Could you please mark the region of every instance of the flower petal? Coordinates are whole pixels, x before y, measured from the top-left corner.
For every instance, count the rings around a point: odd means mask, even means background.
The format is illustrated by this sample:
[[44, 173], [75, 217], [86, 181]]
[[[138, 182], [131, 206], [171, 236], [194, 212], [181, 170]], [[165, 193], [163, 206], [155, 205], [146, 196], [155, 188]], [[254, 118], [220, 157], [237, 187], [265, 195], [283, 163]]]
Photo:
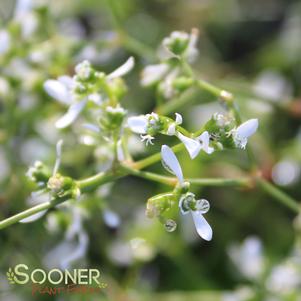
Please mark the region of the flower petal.
[[251, 119], [241, 124], [236, 130], [236, 135], [241, 138], [247, 138], [254, 134], [256, 131], [258, 127], [258, 119]]
[[18, 222], [22, 223], [30, 223], [35, 221], [39, 219], [46, 214], [47, 210], [42, 210], [44, 211], [41, 211], [37, 213], [23, 219]]
[[128, 125], [132, 131], [138, 134], [146, 134], [146, 133], [148, 122], [147, 118], [143, 115], [139, 116], [129, 117], [128, 120]]
[[199, 211], [191, 211], [194, 223], [198, 234], [205, 240], [210, 241], [212, 238], [213, 232], [212, 234], [212, 229], [211, 227], [203, 216]]
[[176, 175], [176, 176], [181, 184], [182, 183], [184, 182], [182, 170], [178, 160], [171, 148], [170, 148], [166, 145], [162, 145], [161, 150], [161, 154], [163, 166], [167, 169], [166, 170]]
[[121, 77], [125, 75], [131, 71], [133, 69], [135, 62], [133, 57], [130, 57], [124, 64], [119, 67], [114, 71], [107, 76], [108, 79], [113, 79], [119, 77]]
[[63, 140], [61, 139], [57, 142], [56, 147], [56, 159], [55, 164], [53, 170], [53, 176], [57, 173], [60, 165], [61, 160], [61, 156], [62, 150]]
[[208, 132], [206, 131], [202, 133], [198, 138], [200, 141], [202, 145], [202, 149], [208, 154], [211, 154], [214, 150], [215, 149], [209, 146], [210, 136]]
[[197, 156], [200, 151], [202, 147], [199, 141], [196, 140], [185, 136], [178, 132], [177, 137], [179, 138], [186, 148], [191, 158], [192, 159], [193, 159]]
[[0, 33], [0, 55], [5, 54], [10, 48], [11, 43], [11, 39], [9, 33], [5, 30], [1, 30]]
[[97, 125], [89, 123], [86, 123], [82, 125], [85, 129], [89, 130], [96, 133], [99, 133], [100, 131], [99, 127]]
[[145, 67], [142, 73], [141, 80], [141, 85], [144, 86], [148, 86], [153, 84], [160, 80], [165, 76], [169, 69], [169, 66], [166, 64], [157, 64], [153, 65], [150, 65]]
[[71, 101], [71, 97], [69, 92], [66, 86], [61, 81], [55, 80], [46, 80], [44, 84], [44, 89], [47, 93], [49, 95], [63, 104], [68, 105], [69, 105]]
[[68, 126], [75, 121], [75, 120], [84, 108], [86, 104], [86, 100], [81, 100], [83, 101], [77, 102], [75, 103], [70, 106], [66, 114], [61, 117], [55, 124], [57, 128], [64, 128]]
[[171, 123], [168, 128], [166, 133], [168, 134], [166, 135], [172, 136], [176, 134], [176, 125], [175, 123]]
[[175, 113], [176, 117], [176, 120], [175, 121], [177, 125], [178, 125], [182, 124], [183, 120], [182, 115], [178, 113]]
[[104, 209], [103, 214], [103, 218], [106, 225], [111, 228], [116, 228], [120, 225], [121, 221], [119, 215], [112, 211], [108, 209]]

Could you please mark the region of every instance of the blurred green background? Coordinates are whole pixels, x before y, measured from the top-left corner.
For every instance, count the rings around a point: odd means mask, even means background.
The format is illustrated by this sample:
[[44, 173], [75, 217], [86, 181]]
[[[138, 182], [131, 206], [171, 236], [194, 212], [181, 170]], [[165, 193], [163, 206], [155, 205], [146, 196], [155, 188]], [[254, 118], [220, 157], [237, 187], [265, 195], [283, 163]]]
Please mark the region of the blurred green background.
[[[51, 167], [55, 160], [55, 142], [61, 138], [65, 139], [61, 172], [77, 179], [87, 177], [105, 168], [110, 155], [104, 145], [94, 145], [77, 127], [59, 132], [53, 124], [64, 111], [63, 107], [48, 96], [43, 89], [44, 80], [66, 74], [72, 74], [75, 65], [84, 59], [89, 59], [96, 68], [110, 73], [132, 54], [136, 61], [135, 69], [126, 79], [129, 91], [122, 104], [132, 113], [148, 113], [155, 107], [156, 90], [142, 88], [139, 83], [139, 76], [143, 67], [156, 61], [156, 49], [164, 37], [174, 30], [189, 31], [194, 27], [200, 29], [199, 58], [193, 67], [200, 77], [234, 94], [244, 119], [258, 118], [260, 122], [259, 132], [250, 141], [261, 172], [266, 179], [274, 183], [298, 201], [301, 197], [301, 100], [300, 96], [301, 66], [301, 2], [284, 0], [222, 0], [110, 0], [84, 0], [18, 1], [0, 0], [0, 30], [8, 29], [20, 38], [11, 40], [12, 50], [7, 52], [0, 44], [0, 219], [4, 219], [30, 206], [29, 195], [34, 188], [25, 176], [28, 166], [36, 160], [41, 160]], [[70, 204], [49, 212], [47, 216], [32, 224], [17, 224], [0, 231], [0, 300], [132, 300], [182, 301], [187, 300], [224, 301], [256, 300], [260, 301], [301, 300], [301, 255], [299, 237], [301, 226], [297, 215], [259, 189], [214, 188], [210, 187], [195, 188], [195, 193], [209, 200], [212, 206], [207, 218], [213, 227], [214, 237], [211, 242], [205, 242], [198, 237], [190, 220], [179, 218], [177, 231], [168, 234], [157, 220], [148, 220], [144, 214], [146, 199], [167, 189], [162, 185], [131, 177], [127, 177], [101, 187], [94, 193], [83, 195], [76, 205], [83, 218], [82, 227], [88, 241], [85, 250], [71, 266], [99, 268], [108, 287], [99, 295], [31, 296], [31, 288], [8, 285], [5, 274], [8, 268], [22, 262], [31, 267], [53, 267], [75, 249], [80, 242], [67, 240], [65, 234], [74, 217]], [[205, 154], [191, 161], [185, 152], [178, 156], [183, 164], [184, 174], [190, 177], [242, 177], [247, 167], [247, 155], [239, 150], [213, 153], [210, 157]], [[223, 109], [202, 91], [191, 95], [191, 100], [177, 111], [184, 116], [185, 126], [193, 131], [197, 129], [215, 113]], [[143, 158], [149, 152], [155, 152], [161, 143], [149, 150], [133, 138], [130, 149], [136, 158]], [[162, 174], [162, 166], [158, 164], [151, 169]]]

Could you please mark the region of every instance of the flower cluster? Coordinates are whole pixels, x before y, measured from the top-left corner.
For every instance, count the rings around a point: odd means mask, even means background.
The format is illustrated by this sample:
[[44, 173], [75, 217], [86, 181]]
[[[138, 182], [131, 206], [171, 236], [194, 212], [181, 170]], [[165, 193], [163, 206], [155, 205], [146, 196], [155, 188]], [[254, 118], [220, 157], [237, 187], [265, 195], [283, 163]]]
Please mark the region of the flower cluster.
[[175, 230], [177, 224], [171, 219], [165, 217], [169, 212], [174, 204], [177, 202], [181, 213], [184, 215], [191, 213], [197, 232], [204, 240], [210, 241], [212, 238], [212, 231], [211, 227], [206, 220], [203, 215], [209, 211], [210, 207], [209, 202], [204, 199], [196, 199], [195, 194], [189, 191], [190, 184], [184, 181], [182, 170], [179, 162], [173, 151], [167, 145], [163, 145], [161, 149], [162, 164], [167, 171], [175, 175], [178, 180], [178, 185], [172, 192], [164, 193], [150, 198], [147, 203], [146, 215], [149, 217], [158, 217], [160, 221], [162, 221], [169, 232]]
[[105, 73], [96, 71], [88, 61], [84, 61], [75, 67], [75, 75], [72, 77], [66, 75], [60, 77], [56, 80], [47, 80], [44, 84], [45, 91], [52, 97], [68, 107], [67, 113], [60, 118], [56, 123], [56, 127], [60, 128], [64, 128], [72, 124], [83, 110], [89, 105], [99, 109], [103, 109], [107, 112], [106, 116], [110, 125], [111, 125], [112, 118], [114, 126], [116, 121], [120, 126], [120, 117], [124, 118], [125, 110], [119, 106], [118, 100], [123, 96], [126, 90], [125, 85], [121, 78], [123, 76], [129, 72], [134, 66], [134, 60], [131, 56], [124, 64], [111, 73], [107, 75]]
[[[215, 149], [221, 149], [229, 147], [235, 148], [236, 147], [244, 149], [245, 148], [249, 137], [256, 132], [258, 125], [258, 119], [251, 119], [237, 127], [234, 124], [230, 117], [217, 113], [213, 115], [212, 119], [208, 121], [204, 128], [206, 129], [199, 136], [188, 132], [181, 126], [183, 119], [179, 113], [176, 113], [175, 121], [165, 116], [163, 116], [153, 113], [144, 115], [135, 116], [128, 118], [128, 125], [132, 132], [142, 135], [141, 136], [142, 141], [146, 141], [146, 145], [153, 144], [154, 136], [159, 133], [164, 135], [175, 136], [183, 143], [192, 160], [198, 155], [201, 150], [208, 154], [212, 154]], [[183, 133], [188, 133], [188, 136]]]
[[194, 62], [198, 54], [198, 51], [196, 47], [198, 39], [198, 29], [192, 29], [191, 33], [175, 31], [168, 37], [163, 40], [161, 47], [159, 50], [159, 58], [161, 62], [158, 64], [150, 65], [144, 68], [141, 78], [141, 84], [144, 86], [158, 85], [158, 94], [162, 97], [169, 99], [180, 94], [182, 92], [189, 88], [195, 81], [185, 72], [185, 64]]

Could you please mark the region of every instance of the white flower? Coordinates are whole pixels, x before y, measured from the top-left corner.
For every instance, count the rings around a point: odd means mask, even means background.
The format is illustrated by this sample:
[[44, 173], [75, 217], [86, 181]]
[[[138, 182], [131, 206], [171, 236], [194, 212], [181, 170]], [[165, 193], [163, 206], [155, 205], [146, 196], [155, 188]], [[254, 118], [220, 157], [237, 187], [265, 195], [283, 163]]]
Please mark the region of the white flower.
[[253, 135], [256, 131], [258, 127], [258, 119], [251, 119], [243, 123], [234, 130], [233, 131], [232, 133], [234, 141], [236, 146], [240, 148], [245, 149], [246, 146], [248, 141], [248, 138]]
[[146, 146], [148, 146], [148, 144], [154, 145], [152, 144], [155, 144], [151, 141], [156, 138], [154, 138], [154, 137], [148, 134], [144, 135], [140, 135], [141, 139], [142, 142], [146, 141]]
[[143, 69], [141, 77], [141, 82], [142, 86], [149, 86], [159, 81], [166, 75], [170, 68], [167, 64], [161, 63], [163, 64], [159, 64], [151, 65], [147, 66]]
[[[69, 107], [67, 113], [60, 118], [56, 123], [56, 128], [64, 128], [72, 124], [83, 110], [88, 102], [88, 101], [92, 101], [97, 105], [101, 105], [102, 101], [101, 96], [96, 93], [92, 93], [84, 98], [76, 99], [72, 91], [84, 89], [85, 87], [82, 82], [77, 81], [76, 78], [77, 77], [82, 80], [86, 80], [89, 79], [93, 71], [93, 69], [88, 61], [83, 61], [82, 63], [78, 64], [75, 68], [76, 75], [73, 79], [67, 76], [63, 76], [58, 78], [58, 80], [47, 80], [44, 84], [44, 88], [47, 93], [54, 98], [64, 104], [67, 104]], [[109, 80], [122, 76], [129, 72], [134, 66], [134, 60], [131, 56], [125, 63], [110, 74], [106, 77], [108, 81]]]
[[206, 131], [204, 132], [197, 138], [201, 143], [201, 149], [207, 153], [208, 154], [210, 154], [214, 152], [214, 148], [209, 146], [210, 138], [210, 136], [208, 132]]
[[182, 124], [183, 121], [182, 117], [179, 113], [175, 113], [176, 117], [176, 118], [175, 122], [171, 123], [168, 128], [167, 131], [167, 135], [172, 136], [176, 134], [176, 126]]
[[146, 134], [148, 123], [148, 118], [144, 115], [142, 115], [140, 116], [129, 117], [128, 120], [128, 125], [131, 130], [135, 133], [140, 134]]
[[[210, 241], [212, 238], [212, 229], [211, 227], [203, 216], [209, 209], [209, 201], [202, 199], [196, 201], [196, 210], [188, 210], [191, 212], [196, 229], [198, 234], [205, 240]], [[170, 172], [176, 175], [180, 184], [184, 184], [184, 180], [182, 170], [178, 160], [171, 148], [164, 144], [161, 148], [161, 152], [162, 162], [163, 166]], [[184, 199], [183, 196], [179, 203], [180, 211], [181, 209], [182, 214], [186, 214], [186, 212], [182, 210]], [[189, 197], [194, 196], [192, 193], [189, 193]]]
[[181, 141], [184, 145], [188, 152], [192, 160], [193, 159], [199, 154], [199, 153], [202, 148], [202, 147], [201, 143], [197, 140], [185, 136], [179, 132], [177, 132], [177, 136]]
[[89, 61], [85, 60], [84, 61], [80, 63], [75, 66], [75, 71], [78, 77], [82, 80], [86, 80], [90, 78], [92, 74], [93, 71], [91, 65]]
[[4, 54], [10, 49], [11, 43], [11, 39], [9, 33], [5, 30], [0, 30], [0, 55]]
[[231, 245], [229, 249], [228, 248], [228, 253], [231, 259], [237, 268], [246, 278], [253, 279], [257, 279], [261, 276], [264, 271], [264, 260], [261, 240], [258, 238], [253, 236], [249, 236], [251, 237], [246, 238], [243, 243], [239, 245], [235, 244]]

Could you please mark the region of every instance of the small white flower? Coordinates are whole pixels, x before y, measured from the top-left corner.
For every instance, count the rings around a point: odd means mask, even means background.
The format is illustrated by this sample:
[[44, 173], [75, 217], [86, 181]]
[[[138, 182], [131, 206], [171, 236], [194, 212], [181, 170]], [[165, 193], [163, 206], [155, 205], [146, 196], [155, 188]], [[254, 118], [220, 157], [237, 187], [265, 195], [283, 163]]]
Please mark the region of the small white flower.
[[153, 145], [154, 143], [151, 141], [156, 138], [154, 138], [154, 137], [148, 134], [144, 135], [140, 135], [141, 139], [142, 142], [146, 141], [146, 146], [150, 145], [149, 144]]
[[75, 66], [75, 71], [78, 77], [83, 80], [86, 80], [90, 78], [92, 74], [92, 68], [90, 62], [86, 60], [84, 60], [84, 61], [80, 63]]
[[204, 151], [208, 154], [210, 154], [214, 152], [214, 148], [209, 146], [210, 138], [210, 136], [208, 132], [206, 131], [202, 133], [198, 138], [201, 143], [201, 147], [203, 151]]
[[243, 123], [234, 130], [233, 131], [232, 133], [235, 144], [238, 147], [245, 149], [246, 146], [248, 141], [248, 138], [253, 135], [256, 131], [258, 127], [258, 119], [251, 119]]
[[148, 118], [144, 115], [139, 116], [129, 117], [127, 122], [129, 127], [134, 133], [141, 134], [146, 134], [147, 130], [148, 122]]
[[159, 81], [166, 75], [170, 68], [167, 64], [161, 63], [163, 64], [158, 64], [146, 66], [143, 70], [141, 77], [141, 82], [142, 86], [149, 86]]
[[[196, 229], [198, 234], [205, 240], [210, 241], [212, 238], [212, 229], [211, 227], [203, 216], [203, 214], [209, 210], [208, 201], [204, 200], [200, 200], [196, 201], [197, 203], [197, 211], [189, 210], [187, 212], [182, 210], [182, 206], [183, 198], [180, 199], [179, 206], [182, 214], [186, 214], [189, 211], [191, 212]], [[176, 175], [180, 184], [184, 183], [183, 173], [179, 162], [173, 151], [166, 145], [161, 146], [161, 154], [163, 167], [170, 172]], [[191, 193], [190, 195], [194, 197]]]
[[171, 123], [168, 128], [167, 131], [167, 135], [172, 136], [176, 134], [176, 126], [182, 124], [183, 121], [182, 117], [179, 113], [175, 113], [176, 117], [176, 118], [175, 122]]
[[177, 136], [181, 141], [184, 145], [188, 152], [192, 160], [193, 159], [199, 154], [199, 153], [202, 148], [202, 147], [201, 143], [197, 140], [187, 137], [182, 134], [178, 132], [177, 131]]
[[4, 54], [10, 49], [11, 43], [11, 39], [9, 33], [5, 30], [0, 30], [0, 55]]
[[125, 75], [130, 72], [133, 68], [135, 64], [134, 58], [132, 57], [130, 57], [124, 64], [119, 67], [114, 71], [107, 76], [107, 77], [109, 80], [112, 79], [119, 77], [121, 77]]

